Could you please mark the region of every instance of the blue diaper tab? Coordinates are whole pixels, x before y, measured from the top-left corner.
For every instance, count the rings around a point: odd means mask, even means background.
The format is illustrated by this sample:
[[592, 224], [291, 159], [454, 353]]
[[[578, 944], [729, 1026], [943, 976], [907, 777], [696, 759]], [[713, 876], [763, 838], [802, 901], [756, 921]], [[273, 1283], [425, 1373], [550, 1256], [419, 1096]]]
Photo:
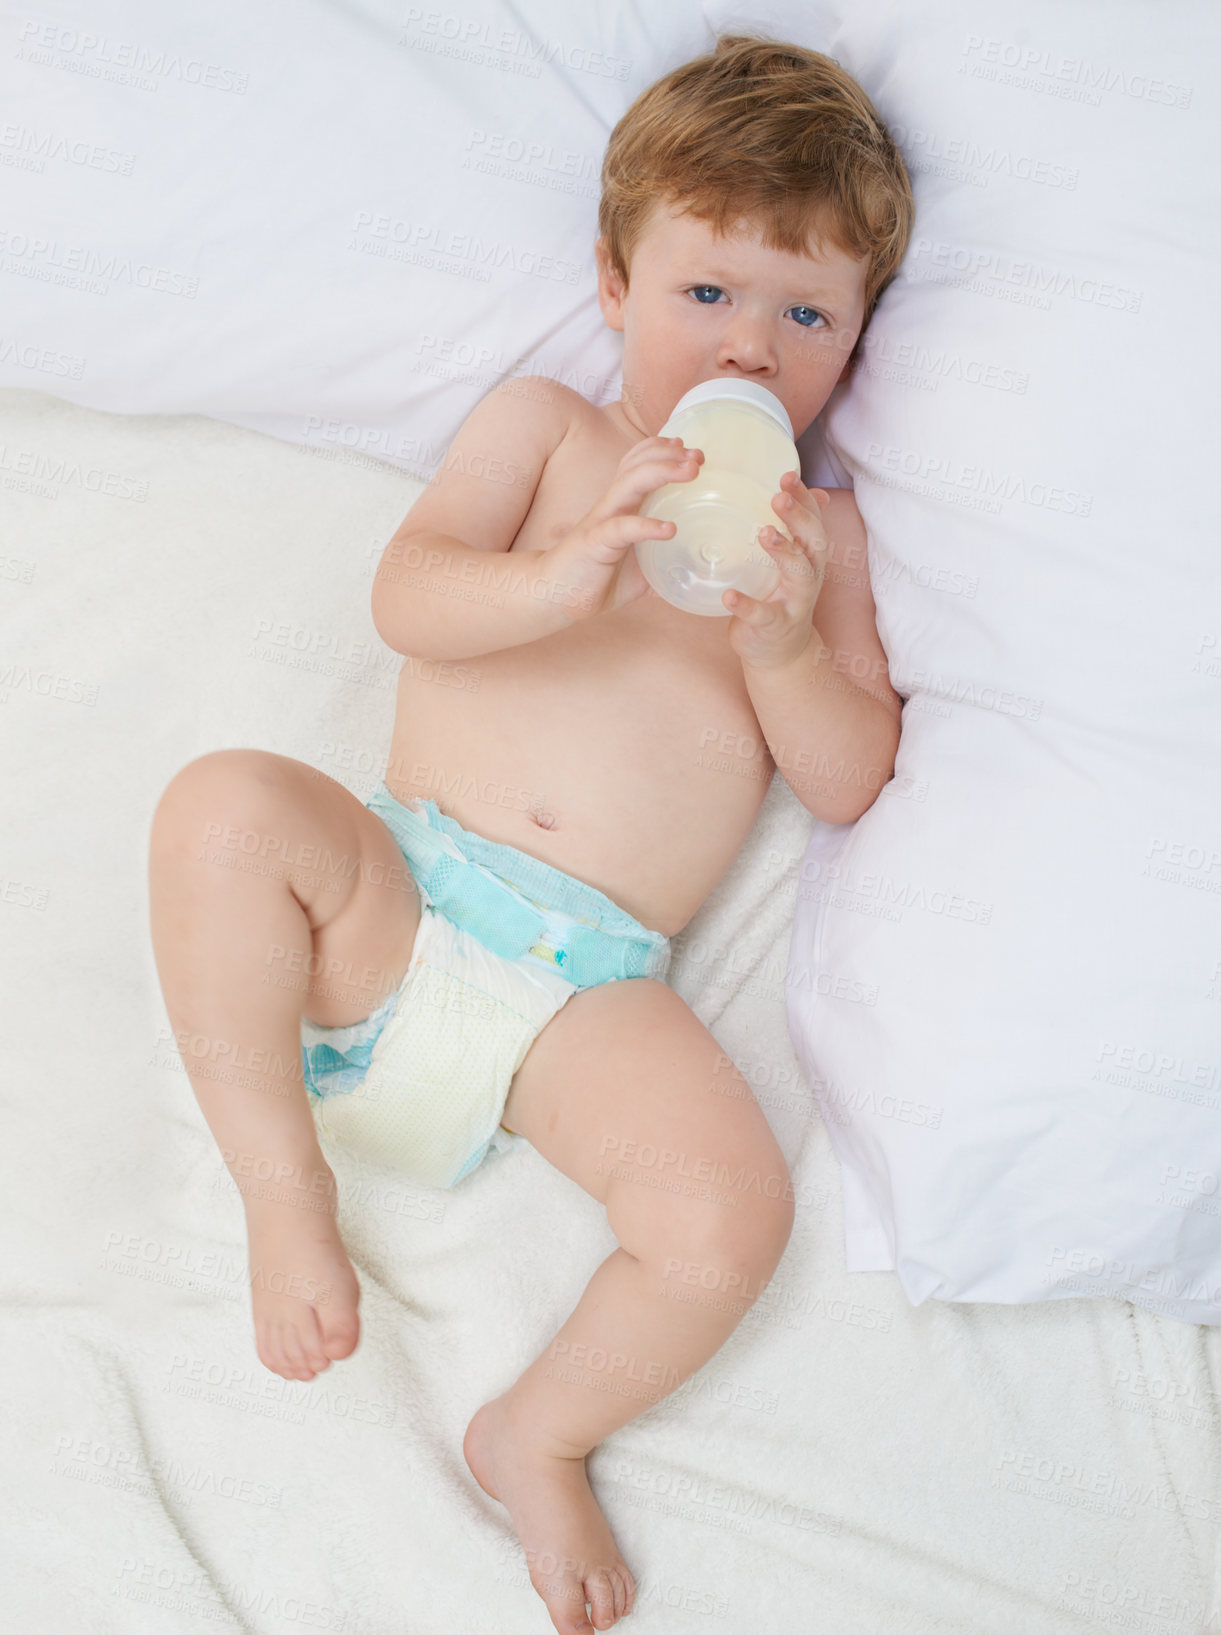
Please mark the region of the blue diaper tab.
[[303, 1016], [301, 1026], [305, 1084], [308, 1090], [318, 1095], [350, 1093], [360, 1086], [369, 1070], [373, 1050], [383, 1030], [394, 1013], [399, 997], [396, 991], [371, 1016], [357, 1023], [338, 1028], [321, 1028]]
[[366, 803], [390, 828], [418, 885], [434, 908], [496, 953], [511, 961], [532, 954], [579, 990], [609, 981], [637, 977], [664, 977], [670, 962], [669, 938], [645, 927], [598, 889], [514, 847], [488, 840], [441, 813], [434, 800], [420, 800], [416, 809], [399, 802], [382, 781]]

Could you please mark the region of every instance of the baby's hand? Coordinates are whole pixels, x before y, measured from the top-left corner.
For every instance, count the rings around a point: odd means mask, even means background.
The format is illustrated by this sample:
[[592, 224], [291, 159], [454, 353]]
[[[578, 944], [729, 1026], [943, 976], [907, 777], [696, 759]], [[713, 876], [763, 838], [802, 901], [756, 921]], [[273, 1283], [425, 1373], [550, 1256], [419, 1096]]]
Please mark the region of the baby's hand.
[[806, 489], [795, 471], [781, 477], [781, 493], [772, 498], [772, 507], [791, 529], [792, 539], [775, 528], [765, 529], [758, 541], [781, 569], [780, 585], [763, 601], [729, 589], [722, 594], [723, 605], [734, 615], [729, 626], [729, 643], [744, 663], [760, 669], [784, 665], [799, 657], [811, 639], [813, 613], [823, 582], [829, 545], [820, 510], [830, 499], [823, 489]]
[[589, 512], [549, 553], [571, 598], [567, 608], [578, 621], [621, 606], [653, 591], [642, 573], [632, 547], [641, 540], [673, 538], [675, 523], [637, 514], [646, 496], [667, 484], [695, 479], [704, 457], [701, 451], [684, 449], [680, 438], [652, 437], [635, 444], [623, 458], [606, 493]]

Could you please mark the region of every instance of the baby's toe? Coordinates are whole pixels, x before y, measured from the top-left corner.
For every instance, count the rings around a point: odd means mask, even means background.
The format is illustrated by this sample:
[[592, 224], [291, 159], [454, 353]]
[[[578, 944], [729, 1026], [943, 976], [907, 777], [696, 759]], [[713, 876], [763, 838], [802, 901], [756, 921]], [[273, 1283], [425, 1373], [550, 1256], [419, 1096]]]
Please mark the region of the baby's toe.
[[600, 1630], [609, 1629], [617, 1619], [613, 1582], [609, 1571], [601, 1568], [585, 1580], [585, 1588], [590, 1606], [590, 1616], [595, 1629]]
[[631, 1597], [626, 1569], [611, 1568], [610, 1573], [614, 1596], [614, 1612], [617, 1619], [627, 1614]]
[[285, 1323], [282, 1329], [282, 1349], [286, 1364], [293, 1378], [302, 1379], [311, 1378], [314, 1371], [309, 1361], [301, 1335], [295, 1327]]
[[261, 1364], [270, 1371], [276, 1373], [282, 1373], [283, 1363], [276, 1348], [267, 1334], [260, 1334], [256, 1341], [256, 1353]]
[[566, 1570], [561, 1578], [535, 1583], [535, 1587], [542, 1596], [558, 1635], [588, 1635], [597, 1626], [589, 1621], [585, 1609], [590, 1594], [580, 1577]]
[[355, 1349], [359, 1336], [359, 1321], [354, 1311], [331, 1314], [319, 1313], [319, 1324], [322, 1336], [321, 1349], [329, 1359], [339, 1360], [348, 1357]]

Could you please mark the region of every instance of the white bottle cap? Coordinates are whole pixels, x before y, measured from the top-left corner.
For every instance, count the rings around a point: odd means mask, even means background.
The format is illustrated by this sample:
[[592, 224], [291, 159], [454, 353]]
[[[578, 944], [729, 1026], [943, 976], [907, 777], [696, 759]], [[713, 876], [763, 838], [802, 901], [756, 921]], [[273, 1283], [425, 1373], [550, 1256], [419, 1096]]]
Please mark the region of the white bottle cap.
[[793, 435], [791, 421], [781, 401], [770, 391], [756, 383], [729, 377], [718, 377], [701, 382], [681, 397], [671, 412], [670, 418], [689, 407], [717, 399], [735, 399], [753, 404], [773, 417], [792, 441]]

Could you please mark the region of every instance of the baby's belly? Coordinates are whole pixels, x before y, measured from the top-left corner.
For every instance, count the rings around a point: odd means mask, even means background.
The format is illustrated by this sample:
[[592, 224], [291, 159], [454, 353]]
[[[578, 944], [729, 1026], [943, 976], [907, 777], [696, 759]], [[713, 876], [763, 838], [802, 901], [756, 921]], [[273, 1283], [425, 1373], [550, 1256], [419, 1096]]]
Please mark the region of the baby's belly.
[[432, 798], [443, 813], [492, 841], [514, 846], [598, 888], [647, 927], [670, 937], [681, 930], [715, 887], [743, 844], [766, 794], [774, 770], [729, 643], [718, 651], [712, 631], [695, 633], [689, 642], [658, 643], [656, 614], [632, 619], [626, 610], [524, 646], [447, 665], [407, 656], [399, 679], [397, 716], [386, 780], [392, 795]]

